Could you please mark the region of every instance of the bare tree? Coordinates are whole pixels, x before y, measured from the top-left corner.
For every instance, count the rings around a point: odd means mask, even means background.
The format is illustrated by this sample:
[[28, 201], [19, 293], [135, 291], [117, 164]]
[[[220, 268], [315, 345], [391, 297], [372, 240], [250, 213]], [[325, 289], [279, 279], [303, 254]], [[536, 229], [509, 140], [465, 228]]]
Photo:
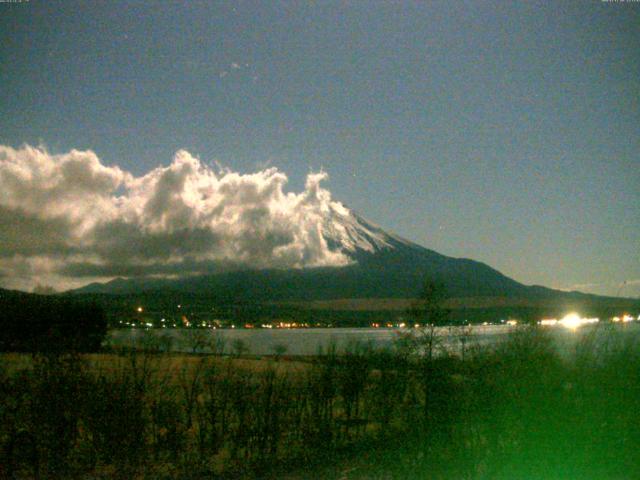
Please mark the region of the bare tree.
[[450, 310], [445, 307], [446, 295], [446, 290], [443, 284], [437, 282], [431, 279], [427, 279], [424, 284], [419, 295], [407, 312], [408, 316], [412, 319], [414, 328], [412, 332], [407, 335], [403, 335], [401, 343], [405, 348], [407, 347], [415, 353], [426, 356], [429, 360], [433, 358], [434, 353], [438, 343], [437, 328], [443, 326], [448, 322], [450, 314]]

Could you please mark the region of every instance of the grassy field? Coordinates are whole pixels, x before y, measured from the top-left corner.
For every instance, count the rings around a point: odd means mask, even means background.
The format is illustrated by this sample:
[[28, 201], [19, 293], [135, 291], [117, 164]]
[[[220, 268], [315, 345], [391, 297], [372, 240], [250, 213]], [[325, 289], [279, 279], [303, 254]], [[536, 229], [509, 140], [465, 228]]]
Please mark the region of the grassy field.
[[[136, 359], [142, 359], [150, 373], [155, 375], [161, 372], [170, 380], [174, 381], [182, 375], [191, 376], [200, 369], [217, 369], [230, 368], [259, 374], [271, 370], [290, 373], [302, 372], [310, 366], [308, 360], [285, 357], [277, 360], [274, 356], [259, 357], [255, 356], [244, 356], [240, 358], [235, 356], [199, 355], [180, 353], [166, 353], [146, 355], [140, 353], [136, 354]], [[99, 375], [114, 375], [130, 367], [132, 360], [131, 356], [113, 353], [95, 353], [78, 355], [78, 360], [84, 368]], [[23, 372], [31, 372], [41, 359], [30, 354], [20, 353], [0, 353], [0, 361], [3, 365], [4, 374], [8, 376], [18, 375]]]
[[369, 345], [355, 344], [341, 356], [329, 349], [322, 355], [299, 362], [276, 357], [177, 355], [131, 350], [89, 355], [39, 356], [4, 354], [0, 359], [0, 478], [76, 478], [201, 479], [208, 478], [363, 479], [368, 478], [429, 479], [609, 479], [640, 479], [640, 350], [636, 340], [607, 329], [597, 329], [582, 340], [569, 357], [558, 355], [547, 333], [538, 329], [520, 329], [492, 348], [469, 345], [465, 356], [431, 356], [430, 348], [436, 340], [427, 329], [387, 351], [374, 350]]

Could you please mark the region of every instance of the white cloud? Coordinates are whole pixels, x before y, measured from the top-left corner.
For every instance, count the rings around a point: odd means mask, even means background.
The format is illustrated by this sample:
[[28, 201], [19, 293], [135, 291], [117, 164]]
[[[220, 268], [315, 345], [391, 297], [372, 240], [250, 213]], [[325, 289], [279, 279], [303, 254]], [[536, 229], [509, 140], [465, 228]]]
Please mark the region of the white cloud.
[[284, 268], [347, 264], [351, 260], [340, 251], [331, 250], [323, 237], [323, 223], [331, 211], [343, 212], [345, 207], [331, 199], [331, 194], [319, 184], [327, 177], [325, 173], [309, 174], [304, 191], [298, 193], [284, 192], [287, 176], [273, 167], [250, 174], [242, 174], [226, 170], [217, 173], [184, 150], [177, 152], [170, 166], [156, 168], [139, 178], [116, 167], [104, 166], [94, 152], [73, 150], [62, 155], [51, 155], [43, 148], [25, 146], [18, 149], [0, 145], [0, 284], [11, 288], [30, 288], [39, 283], [64, 288], [119, 275], [163, 275], [206, 272], [221, 266], [248, 266], [258, 268]]

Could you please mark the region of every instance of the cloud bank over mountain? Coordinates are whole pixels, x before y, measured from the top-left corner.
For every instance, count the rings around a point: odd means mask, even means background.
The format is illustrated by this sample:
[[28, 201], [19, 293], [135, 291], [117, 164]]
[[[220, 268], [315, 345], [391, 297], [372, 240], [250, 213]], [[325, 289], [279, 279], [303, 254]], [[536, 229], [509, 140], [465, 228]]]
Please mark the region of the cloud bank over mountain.
[[249, 175], [227, 170], [215, 171], [185, 150], [178, 151], [169, 166], [156, 168], [141, 176], [135, 176], [115, 166], [105, 166], [94, 152], [73, 150], [65, 154], [52, 155], [45, 148], [26, 145], [17, 149], [0, 145], [0, 286], [11, 288], [30, 289], [38, 284], [66, 288], [117, 276], [174, 275], [204, 273], [223, 268], [254, 267], [294, 268], [345, 265], [352, 261], [342, 251], [330, 248], [323, 236], [324, 222], [332, 216], [348, 216], [349, 212], [341, 203], [332, 200], [331, 193], [319, 184], [328, 176], [323, 172], [309, 174], [303, 192], [284, 192], [287, 176], [273, 167]]

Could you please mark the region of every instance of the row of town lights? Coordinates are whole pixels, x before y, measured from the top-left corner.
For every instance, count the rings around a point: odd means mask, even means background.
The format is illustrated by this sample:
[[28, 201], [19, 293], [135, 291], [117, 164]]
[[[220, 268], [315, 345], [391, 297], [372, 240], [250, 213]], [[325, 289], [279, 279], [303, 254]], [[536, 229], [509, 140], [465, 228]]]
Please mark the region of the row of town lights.
[[[590, 324], [594, 324], [599, 322], [599, 318], [583, 318], [578, 314], [574, 312], [565, 315], [562, 319], [550, 318], [540, 320], [538, 324], [544, 326], [549, 326], [560, 325], [570, 329], [575, 329], [583, 325]], [[277, 328], [287, 328], [308, 327], [308, 323], [284, 322], [280, 322], [274, 326]], [[611, 320], [615, 323], [627, 323], [636, 320], [632, 315], [625, 314], [620, 317], [615, 315]], [[511, 326], [516, 326], [519, 322], [513, 318], [506, 321], [502, 320], [501, 323]], [[387, 323], [383, 325], [389, 328], [395, 327], [405, 328], [406, 324], [402, 322], [397, 324]], [[144, 313], [143, 306], [138, 306], [135, 310], [139, 313]], [[381, 323], [372, 323], [370, 327], [377, 328], [381, 328]], [[202, 320], [201, 326], [216, 328]], [[187, 327], [192, 324], [183, 316], [183, 322]], [[166, 328], [166, 318], [161, 318], [162, 328]], [[273, 324], [263, 324], [261, 328], [273, 328]], [[124, 324], [135, 327], [135, 323], [124, 322]], [[146, 322], [144, 325], [148, 327], [153, 327], [152, 323]], [[246, 324], [244, 328], [253, 328], [253, 324]], [[417, 323], [412, 326], [418, 329], [421, 325]], [[182, 305], [178, 303], [177, 308], [181, 309]], [[636, 321], [640, 321], [640, 316], [639, 314]], [[489, 325], [487, 321], [481, 325]], [[118, 323], [123, 324], [122, 320]], [[176, 327], [175, 322], [172, 326]], [[231, 328], [235, 328], [234, 324]]]

